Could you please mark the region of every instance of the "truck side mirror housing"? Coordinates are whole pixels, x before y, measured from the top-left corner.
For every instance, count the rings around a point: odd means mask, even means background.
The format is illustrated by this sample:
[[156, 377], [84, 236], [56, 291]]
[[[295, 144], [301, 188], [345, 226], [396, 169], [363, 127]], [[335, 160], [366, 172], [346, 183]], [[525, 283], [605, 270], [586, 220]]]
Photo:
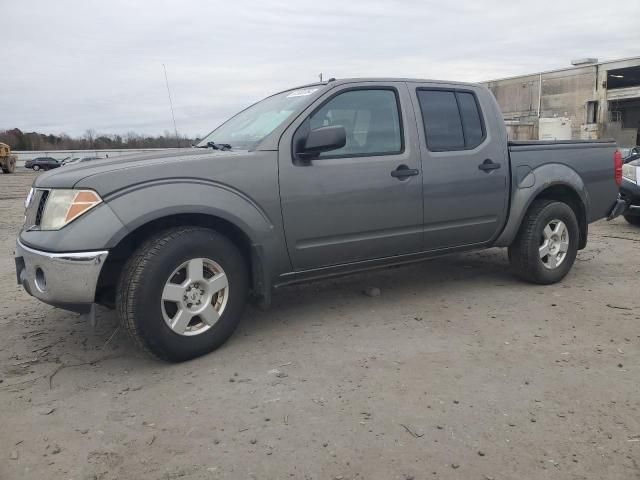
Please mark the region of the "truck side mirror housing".
[[298, 152], [298, 156], [303, 159], [311, 159], [315, 157], [320, 153], [335, 150], [346, 146], [346, 130], [342, 125], [332, 126], [321, 127], [310, 131], [307, 136], [303, 146], [302, 151]]

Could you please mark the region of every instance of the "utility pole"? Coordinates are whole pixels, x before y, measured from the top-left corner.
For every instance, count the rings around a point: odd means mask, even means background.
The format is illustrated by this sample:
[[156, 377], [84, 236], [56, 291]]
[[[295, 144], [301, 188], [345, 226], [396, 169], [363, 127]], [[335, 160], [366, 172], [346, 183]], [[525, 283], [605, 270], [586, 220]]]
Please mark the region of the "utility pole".
[[176, 123], [175, 118], [171, 95], [169, 85], [167, 73], [165, 64], [163, 62], [163, 66], [165, 79], [170, 107], [173, 122], [176, 139], [178, 147], [180, 147], [180, 142]]
[[320, 82], [324, 81], [323, 80], [323, 74], [321, 73], [320, 72], [319, 77]]

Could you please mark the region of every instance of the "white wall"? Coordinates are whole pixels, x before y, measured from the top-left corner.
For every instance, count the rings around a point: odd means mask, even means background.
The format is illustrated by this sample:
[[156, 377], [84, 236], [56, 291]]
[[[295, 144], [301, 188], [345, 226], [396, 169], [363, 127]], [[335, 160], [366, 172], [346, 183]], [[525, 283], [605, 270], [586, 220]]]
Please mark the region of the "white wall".
[[38, 157], [51, 157], [60, 160], [69, 157], [84, 157], [95, 156], [105, 158], [110, 158], [138, 153], [171, 150], [179, 150], [176, 148], [150, 148], [146, 149], [113, 149], [91, 150], [56, 150], [48, 151], [44, 150], [36, 151], [18, 151], [12, 150], [12, 153], [18, 156], [17, 166], [23, 167], [25, 161]]

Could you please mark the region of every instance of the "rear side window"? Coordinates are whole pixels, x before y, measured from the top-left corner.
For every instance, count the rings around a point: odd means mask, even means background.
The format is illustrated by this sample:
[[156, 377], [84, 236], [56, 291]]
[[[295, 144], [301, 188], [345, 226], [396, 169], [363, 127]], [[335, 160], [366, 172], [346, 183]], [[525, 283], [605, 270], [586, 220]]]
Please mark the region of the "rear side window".
[[421, 110], [427, 145], [430, 151], [444, 151], [472, 149], [478, 146], [485, 139], [485, 132], [479, 107], [474, 94], [469, 92], [445, 90], [416, 90]]
[[456, 95], [458, 100], [458, 104], [462, 121], [466, 148], [474, 148], [480, 144], [484, 138], [484, 132], [479, 110], [475, 97], [472, 93], [464, 92], [457, 92]]

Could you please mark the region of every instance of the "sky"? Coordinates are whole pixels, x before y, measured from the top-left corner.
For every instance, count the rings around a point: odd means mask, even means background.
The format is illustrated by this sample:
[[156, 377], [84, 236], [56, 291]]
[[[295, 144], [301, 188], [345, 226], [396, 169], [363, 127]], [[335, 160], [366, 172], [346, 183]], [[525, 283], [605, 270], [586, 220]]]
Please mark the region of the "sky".
[[334, 0], [247, 1], [189, 0], [176, 1], [0, 0], [1, 30], [0, 57], [0, 128], [79, 136], [89, 129], [108, 134], [131, 132], [160, 134], [173, 128], [163, 69], [166, 64], [178, 131], [189, 136], [205, 134], [244, 107], [272, 93], [318, 80], [318, 75], [340, 78], [369, 76], [408, 77], [464, 81], [480, 81], [570, 66], [571, 59], [589, 57], [606, 60], [640, 56], [640, 32], [632, 19], [640, 18], [640, 1], [546, 0], [531, 1], [509, 0], [398, 0], [394, 1]]

